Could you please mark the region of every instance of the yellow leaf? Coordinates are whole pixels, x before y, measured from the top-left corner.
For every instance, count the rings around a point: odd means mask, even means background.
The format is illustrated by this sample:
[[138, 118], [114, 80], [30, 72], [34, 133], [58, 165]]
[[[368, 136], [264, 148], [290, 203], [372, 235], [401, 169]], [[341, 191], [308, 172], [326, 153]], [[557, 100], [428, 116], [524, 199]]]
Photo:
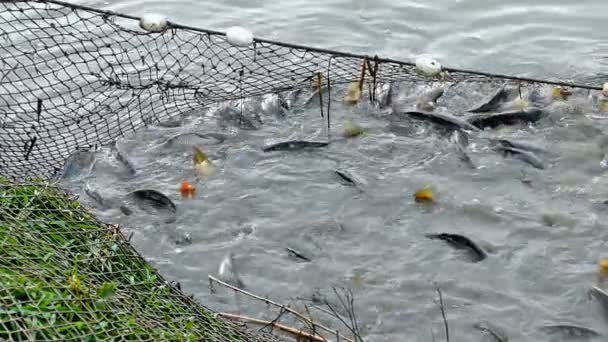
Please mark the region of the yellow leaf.
[[344, 129], [343, 136], [347, 138], [359, 136], [365, 132], [364, 128], [357, 125], [356, 125], [350, 121], [346, 121], [344, 125]]
[[599, 271], [600, 275], [604, 276], [608, 276], [608, 258], [603, 258], [605, 259], [600, 260], [599, 265]]
[[552, 90], [552, 96], [554, 99], [563, 100], [567, 100], [571, 93], [570, 91], [563, 87], [557, 86], [559, 87], [553, 87]]
[[350, 83], [349, 86], [347, 93], [344, 100], [346, 103], [352, 105], [357, 104], [361, 97], [361, 91], [358, 80]]
[[600, 99], [598, 102], [599, 108], [601, 112], [608, 112], [608, 99], [607, 99], [603, 98], [605, 99]]
[[416, 192], [414, 196], [416, 202], [429, 203], [433, 203], [435, 202], [433, 193], [431, 189], [427, 186], [417, 191]]
[[194, 147], [194, 161], [195, 165], [198, 164], [202, 163], [204, 161], [208, 161], [208, 158], [206, 154], [199, 148], [195, 146]]

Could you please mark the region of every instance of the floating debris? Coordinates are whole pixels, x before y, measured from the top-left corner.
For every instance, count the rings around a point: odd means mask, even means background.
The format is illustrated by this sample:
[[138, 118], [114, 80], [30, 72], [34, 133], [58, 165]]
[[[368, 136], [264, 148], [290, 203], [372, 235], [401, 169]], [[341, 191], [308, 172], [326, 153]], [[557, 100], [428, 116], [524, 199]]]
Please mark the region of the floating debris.
[[194, 197], [194, 196], [196, 192], [196, 187], [191, 184], [186, 180], [182, 180], [181, 184], [180, 185], [180, 192], [182, 196], [183, 197], [190, 198]]
[[592, 329], [581, 326], [565, 323], [563, 324], [550, 324], [544, 325], [541, 329], [551, 334], [560, 333], [568, 337], [598, 337], [603, 335]]
[[194, 154], [193, 159], [197, 175], [198, 175], [204, 178], [207, 178], [214, 174], [215, 170], [215, 166], [213, 164], [209, 159], [206, 153], [204, 153], [202, 149], [198, 147], [194, 146]]
[[538, 108], [534, 107], [523, 109], [521, 109], [492, 114], [487, 115], [483, 114], [470, 117], [467, 122], [481, 129], [490, 128], [496, 128], [503, 125], [515, 125], [525, 123], [535, 123], [545, 116], [545, 112]]
[[311, 259], [305, 256], [300, 252], [288, 247], [286, 247], [287, 252], [293, 257], [301, 260], [307, 262], [311, 262]]
[[476, 126], [468, 122], [455, 117], [454, 116], [437, 113], [429, 113], [417, 111], [408, 111], [404, 112], [397, 112], [407, 116], [441, 125], [446, 128], [453, 129], [461, 129], [471, 131], [479, 131], [480, 129]]
[[366, 130], [362, 127], [358, 125], [356, 125], [351, 121], [350, 120], [345, 122], [344, 127], [343, 136], [346, 138], [350, 138], [359, 136], [365, 133]]
[[415, 192], [414, 196], [415, 202], [422, 203], [435, 203], [435, 201], [433, 193], [430, 187], [427, 186]]
[[323, 142], [303, 141], [295, 140], [291, 141], [282, 142], [265, 147], [263, 148], [263, 152], [278, 151], [299, 150], [311, 148], [317, 148], [329, 146], [329, 142]]
[[482, 322], [481, 322], [474, 324], [474, 327], [484, 332], [488, 335], [494, 338], [496, 342], [508, 342], [509, 340], [507, 335], [504, 330], [486, 321]]
[[463, 249], [468, 250], [473, 262], [478, 262], [484, 260], [488, 255], [476, 244], [471, 240], [463, 235], [446, 233], [441, 233], [439, 234], [426, 234], [425, 237], [432, 239], [439, 239], [445, 241], [452, 246], [458, 249]]
[[138, 200], [146, 202], [158, 209], [165, 209], [170, 211], [174, 213], [177, 211], [177, 208], [173, 201], [167, 197], [167, 196], [156, 190], [146, 189], [142, 189], [134, 191], [129, 194], [133, 196]]
[[514, 157], [538, 169], [544, 169], [545, 167], [543, 161], [532, 152], [510, 147], [500, 146], [496, 148], [499, 152], [503, 152], [503, 156], [509, 155]]
[[361, 84], [359, 81], [355, 81], [350, 83], [348, 88], [347, 93], [344, 99], [344, 102], [349, 105], [356, 105], [360, 100], [362, 93], [361, 88]]

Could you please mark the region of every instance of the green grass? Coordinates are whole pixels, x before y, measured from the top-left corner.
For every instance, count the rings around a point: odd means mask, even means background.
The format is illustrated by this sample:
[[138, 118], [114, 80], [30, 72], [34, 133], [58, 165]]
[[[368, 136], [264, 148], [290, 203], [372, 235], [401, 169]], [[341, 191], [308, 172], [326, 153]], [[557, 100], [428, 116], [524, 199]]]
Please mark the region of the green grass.
[[257, 340], [222, 320], [213, 317], [213, 313], [182, 295], [157, 274], [155, 270], [140, 257], [116, 228], [102, 223], [61, 190], [39, 183], [32, 185], [13, 185], [0, 178], [0, 340], [28, 340], [95, 341], [101, 340], [160, 341], [250, 341]]

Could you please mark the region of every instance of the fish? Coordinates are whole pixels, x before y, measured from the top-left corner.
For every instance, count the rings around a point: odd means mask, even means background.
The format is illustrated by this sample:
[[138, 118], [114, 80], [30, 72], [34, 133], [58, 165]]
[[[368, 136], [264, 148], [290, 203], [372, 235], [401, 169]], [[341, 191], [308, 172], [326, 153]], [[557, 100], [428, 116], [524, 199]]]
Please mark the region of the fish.
[[416, 108], [418, 110], [429, 112], [433, 111], [437, 105], [437, 100], [443, 95], [445, 91], [443, 87], [438, 87], [424, 93], [417, 99]]
[[191, 146], [203, 144], [206, 145], [215, 145], [223, 143], [227, 139], [226, 135], [218, 133], [205, 133], [190, 132], [186, 133], [181, 133], [173, 136], [166, 140], [162, 145], [167, 147], [171, 147], [175, 145], [186, 145]]
[[513, 93], [513, 89], [511, 87], [507, 87], [503, 85], [493, 93], [480, 102], [482, 103], [470, 109], [466, 112], [477, 113], [490, 112], [498, 110], [501, 106], [501, 104], [509, 100]]
[[127, 206], [123, 204], [119, 208], [122, 213], [127, 216], [128, 216], [132, 215], [133, 211]]
[[334, 173], [338, 175], [345, 185], [358, 187], [358, 185], [357, 183], [352, 176], [345, 171], [338, 170], [334, 170]]
[[486, 333], [495, 339], [496, 342], [508, 342], [508, 337], [506, 333], [500, 328], [488, 322], [484, 321], [485, 322], [481, 322], [474, 324], [474, 328], [478, 329]]
[[603, 335], [590, 328], [585, 327], [566, 323], [561, 323], [559, 324], [548, 324], [541, 327], [541, 329], [546, 331], [549, 333], [562, 333], [569, 337], [598, 337]]
[[286, 248], [287, 251], [291, 256], [304, 261], [307, 262], [312, 262], [310, 261], [312, 260], [305, 256], [301, 253], [291, 248], [287, 247]]
[[296, 150], [300, 150], [310, 148], [317, 148], [329, 146], [329, 142], [320, 142], [308, 141], [294, 140], [292, 141], [287, 141], [278, 143], [265, 147], [262, 149], [264, 152], [279, 151]]
[[222, 260], [218, 269], [218, 275], [221, 280], [236, 287], [240, 289], [245, 289], [245, 285], [238, 274], [235, 267], [234, 262], [234, 254], [230, 251], [223, 260]]
[[500, 144], [505, 147], [515, 148], [515, 149], [528, 151], [548, 154], [550, 152], [545, 149], [528, 143], [527, 143], [510, 140], [510, 139], [501, 138], [499, 139], [490, 139], [491, 141], [496, 142]]
[[598, 300], [604, 313], [608, 319], [608, 292], [605, 291], [597, 286], [593, 286], [589, 291], [589, 294], [594, 297]]
[[260, 104], [262, 112], [269, 114], [280, 115], [280, 116], [284, 115], [285, 111], [289, 109], [286, 101], [282, 97], [274, 93], [269, 94], [265, 94], [262, 98], [261, 104]]
[[257, 130], [263, 122], [257, 114], [254, 118], [250, 118], [243, 114], [240, 109], [240, 105], [237, 104], [236, 106], [232, 105], [226, 105], [218, 109], [217, 112], [222, 120], [222, 122], [228, 122], [233, 124], [244, 130]]
[[117, 146], [115, 142], [111, 144], [111, 148], [114, 153], [116, 159], [123, 165], [130, 175], [134, 175], [136, 174], [136, 170], [132, 163], [128, 160], [128, 159], [120, 150]]
[[85, 194], [86, 194], [104, 209], [108, 209], [109, 205], [103, 197], [96, 191], [91, 188], [88, 182], [86, 182], [84, 188]]
[[460, 160], [466, 164], [469, 168], [473, 169], [477, 169], [477, 167], [470, 157], [466, 151], [466, 147], [468, 144], [468, 135], [464, 132], [460, 130], [455, 130], [450, 137], [450, 141], [452, 142], [452, 146], [458, 155]]
[[458, 249], [466, 249], [468, 250], [473, 262], [479, 262], [485, 259], [488, 255], [483, 250], [472, 241], [468, 238], [462, 235], [457, 234], [443, 233], [437, 234], [426, 234], [425, 237], [432, 239], [439, 239], [445, 241], [449, 244]]
[[386, 83], [381, 86], [379, 90], [378, 94], [376, 98], [376, 103], [379, 109], [383, 109], [392, 106], [392, 101], [393, 97], [394, 89], [393, 83]]
[[459, 129], [471, 131], [479, 131], [479, 128], [465, 121], [450, 115], [443, 114], [437, 113], [429, 113], [418, 111], [408, 111], [404, 112], [397, 112], [407, 116], [441, 125], [441, 126], [452, 129]]
[[89, 151], [83, 150], [77, 150], [69, 156], [66, 160], [61, 168], [57, 170], [56, 177], [59, 179], [67, 179], [72, 177], [78, 174], [86, 169], [88, 173], [92, 172], [97, 162], [97, 159], [94, 153]]
[[177, 208], [173, 201], [165, 195], [158, 191], [149, 189], [142, 189], [136, 190], [129, 194], [142, 201], [146, 201], [154, 207], [158, 209], [165, 209], [170, 211], [174, 214], [177, 210]]
[[499, 151], [503, 152], [503, 156], [511, 155], [512, 156], [538, 169], [545, 169], [545, 166], [542, 160], [538, 157], [532, 152], [524, 150], [506, 146], [500, 146], [496, 148]]
[[513, 125], [525, 123], [534, 123], [543, 118], [546, 114], [544, 111], [536, 107], [530, 107], [530, 108], [507, 111], [494, 114], [482, 114], [469, 117], [466, 121], [470, 124], [480, 129], [491, 128], [496, 128], [502, 125]]

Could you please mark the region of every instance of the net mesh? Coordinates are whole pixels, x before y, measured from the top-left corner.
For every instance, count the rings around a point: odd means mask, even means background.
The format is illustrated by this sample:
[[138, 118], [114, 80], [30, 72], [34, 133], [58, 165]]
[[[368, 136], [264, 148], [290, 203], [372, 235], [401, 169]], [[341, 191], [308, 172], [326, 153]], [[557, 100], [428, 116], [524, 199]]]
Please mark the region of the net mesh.
[[[367, 70], [366, 86], [373, 95], [378, 84], [405, 80], [427, 82], [429, 78], [419, 74], [411, 63], [330, 51], [257, 39], [248, 47], [237, 47], [228, 43], [223, 33], [171, 24], [165, 32], [146, 32], [139, 27], [137, 18], [54, 1], [0, 1], [0, 174], [4, 177], [0, 183], [0, 340], [143, 340], [250, 341], [258, 338], [212, 315], [212, 311], [186, 297], [162, 278], [130, 245], [116, 227], [99, 222], [66, 193], [43, 182], [28, 183], [34, 178], [49, 179], [56, 174], [75, 151], [96, 149], [140, 128], [160, 123], [186, 111], [197, 110], [218, 102], [308, 88], [320, 77], [331, 87], [360, 80], [363, 65]], [[446, 68], [440, 79], [458, 83], [462, 81], [495, 82], [506, 77]], [[536, 81], [523, 78], [509, 78], [516, 83]], [[598, 85], [590, 84], [588, 89], [601, 89]]]
[[49, 340], [76, 341], [113, 340], [144, 341], [251, 341], [262, 340], [214, 317], [212, 312], [184, 296], [158, 274], [131, 246], [117, 227], [99, 222], [64, 191], [38, 183], [14, 185], [2, 179], [0, 183], [0, 340], [19, 341], [44, 341]]
[[[416, 81], [429, 81], [418, 73], [411, 63], [374, 58], [365, 59], [361, 56], [260, 40], [246, 47], [237, 47], [226, 42], [225, 34], [172, 24], [167, 31], [157, 33], [144, 31], [133, 17], [52, 1], [0, 1], [0, 144], [2, 151], [0, 166], [3, 175], [13, 178], [48, 177], [56, 173], [70, 154], [79, 149], [88, 150], [110, 142], [141, 127], [156, 124], [181, 112], [204, 107], [214, 103], [270, 93], [310, 87], [317, 72], [321, 72], [326, 83], [333, 85], [359, 80], [363, 63], [368, 65], [368, 85], [401, 80]], [[449, 81], [493, 81], [488, 75], [447, 69]]]

